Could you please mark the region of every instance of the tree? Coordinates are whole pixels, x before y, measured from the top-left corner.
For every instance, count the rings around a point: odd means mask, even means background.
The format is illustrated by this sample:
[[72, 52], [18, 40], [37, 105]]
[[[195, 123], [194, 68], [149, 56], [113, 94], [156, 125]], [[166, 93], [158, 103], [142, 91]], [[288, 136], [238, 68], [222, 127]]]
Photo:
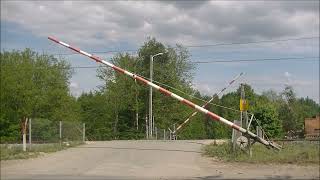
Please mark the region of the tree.
[[75, 106], [76, 100], [70, 96], [68, 85], [72, 72], [69, 65], [62, 59], [56, 59], [55, 57], [44, 54], [39, 54], [28, 49], [21, 51], [1, 52], [1, 98], [1, 118], [0, 125], [6, 132], [4, 136], [8, 135], [8, 138], [16, 135], [20, 133], [20, 126], [19, 124], [27, 118], [46, 118], [57, 121], [60, 120], [73, 120], [78, 118]]
[[[253, 112], [255, 117], [259, 123], [262, 127], [263, 130], [267, 133], [268, 137], [274, 138], [275, 137], [281, 137], [283, 133], [282, 128], [281, 122], [279, 119], [278, 115], [277, 110], [272, 104], [268, 103], [260, 103], [258, 102], [256, 107], [254, 108]], [[258, 125], [259, 124], [253, 123], [254, 125]]]
[[109, 140], [113, 138], [112, 123], [112, 112], [110, 106], [108, 106], [112, 104], [107, 103], [107, 98], [103, 93], [95, 92], [90, 92], [88, 93], [84, 93], [79, 97], [77, 101], [80, 106], [81, 110], [80, 112], [81, 116], [81, 121], [85, 123], [86, 123], [86, 136], [87, 136], [89, 140]]
[[[134, 81], [128, 77], [122, 74], [118, 74], [111, 69], [101, 68], [98, 72], [98, 77], [105, 81], [105, 86], [101, 89], [101, 93], [105, 95], [107, 100], [106, 103], [110, 102], [113, 104], [108, 105], [112, 111], [113, 127], [113, 138], [123, 138], [122, 135], [128, 137], [127, 133], [143, 133], [142, 131], [138, 132], [139, 128], [137, 128], [136, 121], [139, 121], [139, 115], [142, 108], [141, 103], [138, 97], [142, 88]], [[112, 59], [113, 64], [132, 72], [136, 72], [137, 66], [137, 58], [129, 56], [128, 54], [119, 54]], [[139, 127], [142, 127], [141, 123]]]
[[279, 108], [279, 114], [281, 121], [282, 119], [282, 124], [285, 132], [287, 133], [291, 131], [295, 132], [299, 129], [298, 120], [297, 114], [295, 110], [296, 108], [296, 96], [292, 87], [287, 85], [281, 94], [282, 98], [282, 103]]
[[[105, 85], [101, 90], [101, 93], [105, 94], [106, 98], [110, 100], [105, 103], [113, 103], [109, 106], [112, 110], [113, 131], [115, 138], [128, 138], [131, 133], [132, 137], [139, 137], [145, 133], [145, 122], [144, 118], [148, 111], [149, 88], [141, 84], [136, 82], [125, 75], [119, 74], [110, 69], [101, 68], [98, 72], [98, 77], [103, 80]], [[154, 81], [156, 84], [160, 82], [168, 87], [175, 87], [191, 94], [194, 92], [191, 86], [193, 64], [190, 61], [189, 56], [190, 56], [186, 49], [178, 45], [175, 48], [167, 47], [153, 38], [148, 40], [139, 50], [138, 57], [131, 56], [127, 54], [118, 54], [111, 60], [114, 64], [120, 67], [144, 77], [149, 77], [150, 56], [160, 52], [166, 52], [163, 56], [159, 56], [154, 62]], [[166, 129], [178, 120], [190, 113], [192, 110], [185, 106], [181, 106], [179, 102], [156, 91], [153, 95], [153, 109], [157, 127]], [[138, 118], [139, 123], [140, 121], [138, 131], [135, 123]]]

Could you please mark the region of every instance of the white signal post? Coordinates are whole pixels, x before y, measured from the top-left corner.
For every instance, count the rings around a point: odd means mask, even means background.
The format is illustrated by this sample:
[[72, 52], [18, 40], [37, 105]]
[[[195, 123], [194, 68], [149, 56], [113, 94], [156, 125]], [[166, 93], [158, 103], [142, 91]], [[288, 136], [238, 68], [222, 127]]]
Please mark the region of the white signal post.
[[75, 47], [69, 45], [52, 37], [48, 37], [48, 39], [54, 42], [62, 45], [74, 51], [84, 55], [90, 58], [99, 63], [105, 64], [106, 65], [112, 68], [116, 71], [131, 77], [132, 78], [159, 91], [163, 94], [167, 96], [169, 96], [177, 100], [181, 103], [202, 113], [207, 115], [208, 116], [213, 120], [218, 121], [236, 130], [246, 134], [256, 141], [261, 143], [268, 147], [279, 149], [277, 145], [272, 142], [266, 140], [259, 137], [255, 134], [247, 130], [216, 114], [207, 110], [204, 108], [199, 106], [188, 100], [183, 98], [178, 95], [167, 90], [141, 77], [114, 65], [96, 56], [83, 51]]

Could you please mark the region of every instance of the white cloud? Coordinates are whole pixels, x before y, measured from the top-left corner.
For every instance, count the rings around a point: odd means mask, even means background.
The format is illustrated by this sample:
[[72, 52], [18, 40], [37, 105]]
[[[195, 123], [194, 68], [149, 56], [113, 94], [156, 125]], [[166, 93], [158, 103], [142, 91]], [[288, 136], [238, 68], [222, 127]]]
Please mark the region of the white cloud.
[[198, 90], [203, 94], [209, 95], [213, 95], [215, 93], [214, 89], [215, 88], [206, 83], [195, 83], [193, 87]]
[[292, 76], [289, 72], [285, 72], [284, 75], [286, 79], [286, 83], [284, 84], [290, 85], [291, 83], [291, 76]]
[[75, 89], [79, 87], [79, 85], [75, 82], [71, 82], [70, 84], [70, 88], [75, 88]]
[[70, 85], [69, 85], [71, 93], [73, 96], [78, 97], [81, 95], [82, 91], [80, 88], [78, 83], [73, 81], [71, 81]]
[[[118, 48], [121, 42], [135, 46], [145, 41], [147, 36], [153, 36], [162, 42], [170, 44], [180, 43], [185, 44], [215, 44], [221, 42], [239, 42], [276, 39], [284, 39], [293, 37], [314, 36], [319, 36], [319, 1], [293, 1], [289, 2], [281, 1], [248, 1], [244, 2], [236, 1], [167, 1], [163, 2], [159, 1], [1, 1], [1, 23], [6, 22], [15, 23], [39, 37], [46, 37], [52, 35], [66, 42], [80, 46], [97, 46], [102, 45], [110, 49]], [[298, 54], [309, 54], [318, 55], [319, 42], [316, 38], [310, 44], [310, 39], [306, 43], [295, 41], [286, 42], [282, 45], [265, 44], [261, 45], [251, 43], [249, 51], [247, 46], [240, 46], [233, 48], [218, 47], [208, 50], [208, 54], [221, 54], [225, 55], [232, 54], [253, 54], [274, 55], [270, 50], [275, 51], [279, 54], [291, 57]], [[309, 81], [297, 79], [288, 72], [284, 74], [278, 77], [254, 77], [250, 81], [258, 87], [275, 88], [280, 90], [286, 82], [286, 78], [291, 79], [290, 83], [297, 86], [297, 90], [303, 96], [309, 93], [318, 100], [319, 79]], [[198, 82], [195, 86], [210, 95], [220, 89], [207, 82]], [[83, 86], [74, 82], [69, 85], [74, 93]], [[231, 68], [236, 63], [228, 63]], [[225, 84], [221, 82], [218, 86], [222, 87]], [[10, 29], [9, 31], [17, 31], [17, 29]], [[243, 62], [241, 66], [247, 66]]]
[[143, 42], [147, 36], [154, 36], [165, 42], [172, 44], [177, 43], [191, 44], [200, 43], [242, 41], [265, 39], [282, 38], [294, 36], [302, 36], [319, 34], [318, 2], [311, 1], [302, 3], [296, 2], [269, 2], [205, 1], [200, 2], [194, 1], [178, 1], [170, 2], [148, 1], [61, 1], [54, 2], [52, 1], [5, 1], [1, 3], [1, 20], [16, 23], [29, 30], [37, 36], [44, 37], [51, 35], [56, 36], [66, 41], [79, 44], [96, 45], [124, 42], [135, 44]]

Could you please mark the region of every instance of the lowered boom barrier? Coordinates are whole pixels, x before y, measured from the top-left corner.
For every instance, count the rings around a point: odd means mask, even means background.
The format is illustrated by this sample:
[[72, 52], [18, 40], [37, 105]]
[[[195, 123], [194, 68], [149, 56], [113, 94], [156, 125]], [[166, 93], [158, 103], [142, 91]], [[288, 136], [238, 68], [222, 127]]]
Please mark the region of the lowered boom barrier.
[[[213, 97], [202, 106], [200, 107], [206, 108], [215, 98], [216, 97], [218, 96], [234, 83], [235, 81], [243, 75], [242, 71], [240, 74], [236, 76], [233, 80], [229, 82], [227, 86], [222, 89], [215, 95], [213, 95]], [[177, 131], [183, 127], [186, 123], [190, 121], [191, 118], [195, 116], [198, 112], [199, 111], [196, 111], [194, 112], [182, 123], [178, 126], [176, 130], [173, 131], [173, 134], [176, 134]]]
[[153, 88], [159, 91], [163, 94], [167, 96], [169, 96], [177, 100], [183, 104], [188, 106], [208, 116], [212, 119], [220, 122], [236, 130], [248, 135], [249, 136], [254, 140], [263, 144], [267, 147], [270, 148], [280, 149], [277, 144], [272, 143], [274, 142], [268, 141], [249, 131], [216, 114], [207, 110], [204, 108], [199, 106], [188, 100], [181, 97], [176, 94], [169, 91], [143, 78], [139, 76], [121, 68], [114, 65], [96, 56], [69, 45], [52, 37], [48, 37], [48, 39], [52, 41], [68, 48], [76, 52], [86, 56], [92, 59], [98, 63], [101, 63], [106, 65], [110, 67], [116, 71], [131, 77], [132, 78], [139, 81], [144, 84]]

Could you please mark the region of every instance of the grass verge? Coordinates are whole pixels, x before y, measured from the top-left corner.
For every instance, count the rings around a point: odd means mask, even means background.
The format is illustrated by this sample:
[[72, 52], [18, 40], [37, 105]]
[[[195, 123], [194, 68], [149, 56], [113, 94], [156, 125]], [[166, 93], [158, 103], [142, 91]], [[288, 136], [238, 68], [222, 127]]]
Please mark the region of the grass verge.
[[284, 144], [282, 151], [277, 151], [270, 149], [268, 149], [264, 146], [259, 144], [254, 144], [252, 147], [252, 157], [250, 158], [248, 154], [241, 150], [233, 151], [231, 143], [227, 143], [219, 145], [209, 144], [211, 145], [206, 145], [203, 149], [203, 154], [210, 157], [214, 157], [224, 161], [235, 162], [261, 163], [278, 163], [301, 164], [319, 164], [319, 151], [320, 149], [319, 142], [312, 143], [308, 142], [301, 142], [299, 143], [292, 143]]
[[30, 149], [27, 145], [27, 150], [25, 153], [22, 149], [22, 145], [20, 143], [19, 145], [15, 144], [6, 145], [2, 144], [0, 147], [0, 159], [2, 160], [21, 159], [33, 158], [38, 156], [43, 153], [50, 153], [58, 151], [72, 147], [82, 144], [82, 142], [72, 142], [67, 145], [65, 144], [56, 143], [44, 144], [33, 144]]

